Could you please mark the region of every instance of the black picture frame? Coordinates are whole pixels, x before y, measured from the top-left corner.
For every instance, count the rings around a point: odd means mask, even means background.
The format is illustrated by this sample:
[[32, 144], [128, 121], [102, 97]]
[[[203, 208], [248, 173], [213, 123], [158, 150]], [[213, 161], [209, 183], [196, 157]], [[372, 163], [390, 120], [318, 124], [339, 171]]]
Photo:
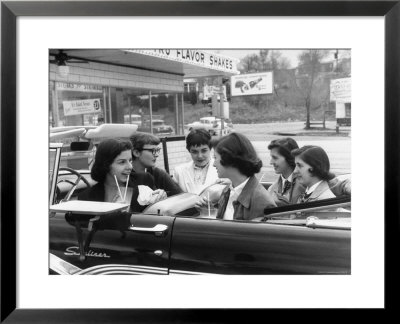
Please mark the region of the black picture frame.
[[[257, 310], [229, 310], [219, 309], [206, 312], [202, 310], [184, 309], [147, 309], [104, 309], [100, 310], [82, 309], [16, 309], [16, 302], [16, 202], [17, 187], [16, 160], [16, 54], [16, 19], [20, 16], [384, 16], [385, 20], [385, 250], [385, 310], [396, 310], [394, 290], [397, 286], [398, 280], [397, 268], [389, 265], [398, 253], [393, 241], [398, 237], [400, 208], [399, 176], [400, 82], [400, 2], [396, 1], [204, 1], [129, 1], [120, 2], [104, 1], [100, 2], [84, 1], [63, 2], [57, 1], [5, 1], [1, 3], [1, 199], [1, 322], [10, 323], [70, 323], [147, 322], [151, 321], [181, 323], [234, 321], [237, 311], [252, 318]], [[375, 158], [372, 147], [369, 162]], [[263, 317], [268, 316], [264, 313], [258, 314]]]

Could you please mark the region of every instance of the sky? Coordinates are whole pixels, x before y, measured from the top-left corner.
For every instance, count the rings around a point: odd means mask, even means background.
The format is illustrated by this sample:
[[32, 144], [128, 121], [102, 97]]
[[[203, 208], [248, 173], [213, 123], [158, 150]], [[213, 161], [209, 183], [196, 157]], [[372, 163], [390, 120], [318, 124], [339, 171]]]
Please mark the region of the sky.
[[[239, 50], [233, 49], [231, 50], [219, 50], [215, 51], [224, 55], [240, 59], [244, 57], [249, 54], [258, 54], [260, 49], [247, 49]], [[306, 49], [297, 50], [275, 49], [283, 54], [282, 56], [287, 58], [290, 62], [292, 68], [297, 67], [298, 63], [298, 55]], [[348, 50], [339, 50], [339, 58], [343, 57], [347, 57], [351, 56], [351, 52]], [[332, 55], [328, 55], [323, 61], [329, 60], [334, 60], [333, 53], [336, 50], [332, 50]]]
[[[253, 49], [255, 50], [250, 49], [240, 50], [232, 49], [234, 50], [218, 50], [219, 53], [236, 58], [240, 59], [244, 57], [249, 54], [257, 54], [259, 53], [259, 49]], [[301, 50], [279, 50], [279, 52], [281, 52], [283, 56], [289, 59], [292, 68], [297, 66], [298, 61], [297, 56], [303, 51]]]

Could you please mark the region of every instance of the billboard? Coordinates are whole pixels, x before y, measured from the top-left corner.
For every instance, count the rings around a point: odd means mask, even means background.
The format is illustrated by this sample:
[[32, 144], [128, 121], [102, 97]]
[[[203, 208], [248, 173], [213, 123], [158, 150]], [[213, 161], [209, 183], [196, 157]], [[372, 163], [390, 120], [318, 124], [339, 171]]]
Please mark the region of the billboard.
[[217, 94], [218, 101], [222, 92], [224, 95], [224, 101], [226, 98], [226, 88], [223, 86], [206, 85], [204, 86], [203, 87], [203, 98], [204, 100], [208, 100], [210, 97], [211, 99], [214, 94]]
[[271, 94], [273, 91], [272, 82], [273, 72], [263, 72], [261, 73], [256, 73], [239, 75], [231, 77], [231, 95], [234, 96], [256, 95], [265, 94]]
[[337, 79], [331, 80], [330, 85], [330, 101], [347, 102], [351, 102], [351, 78], [339, 78], [341, 79]]

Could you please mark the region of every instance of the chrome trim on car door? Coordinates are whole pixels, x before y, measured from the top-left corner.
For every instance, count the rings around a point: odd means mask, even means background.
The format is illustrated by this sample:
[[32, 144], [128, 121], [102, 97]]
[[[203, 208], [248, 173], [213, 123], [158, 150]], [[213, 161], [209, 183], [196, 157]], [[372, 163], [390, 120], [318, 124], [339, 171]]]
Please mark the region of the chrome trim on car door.
[[58, 274], [63, 275], [71, 275], [80, 271], [81, 269], [70, 263], [62, 259], [51, 253], [50, 254], [50, 261], [49, 259], [50, 265], [50, 269]]
[[168, 275], [168, 268], [163, 268], [144, 266], [129, 265], [117, 264], [110, 264], [95, 266], [86, 269], [82, 269], [77, 267], [70, 263], [63, 260], [55, 255], [50, 253], [50, 269], [55, 272], [61, 275], [122, 275], [145, 274], [149, 274]]
[[199, 272], [189, 271], [177, 270], [170, 270], [169, 274], [172, 275], [220, 275], [215, 273]]
[[155, 234], [156, 235], [160, 235], [164, 233], [168, 228], [168, 226], [164, 224], [158, 224], [150, 228], [142, 227], [137, 227], [133, 226], [133, 225], [129, 227], [129, 230], [133, 231], [142, 232], [150, 232]]
[[167, 275], [169, 270], [165, 268], [161, 268], [144, 266], [124, 265], [120, 264], [110, 264], [108, 265], [103, 265], [95, 266], [90, 268], [84, 269], [74, 274], [79, 275], [113, 275], [118, 274], [116, 275], [127, 274], [150, 274]]

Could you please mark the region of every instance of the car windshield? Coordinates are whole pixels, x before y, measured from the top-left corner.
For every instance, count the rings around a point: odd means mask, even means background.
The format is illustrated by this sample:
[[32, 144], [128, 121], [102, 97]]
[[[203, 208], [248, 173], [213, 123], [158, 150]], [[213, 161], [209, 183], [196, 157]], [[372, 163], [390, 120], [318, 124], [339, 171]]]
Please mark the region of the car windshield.
[[49, 194], [51, 193], [52, 187], [52, 183], [54, 179], [54, 173], [56, 169], [56, 149], [50, 149], [49, 156]]
[[54, 201], [57, 185], [59, 167], [60, 161], [62, 144], [50, 144], [49, 157], [49, 176], [48, 181], [49, 187], [49, 202], [51, 205]]

